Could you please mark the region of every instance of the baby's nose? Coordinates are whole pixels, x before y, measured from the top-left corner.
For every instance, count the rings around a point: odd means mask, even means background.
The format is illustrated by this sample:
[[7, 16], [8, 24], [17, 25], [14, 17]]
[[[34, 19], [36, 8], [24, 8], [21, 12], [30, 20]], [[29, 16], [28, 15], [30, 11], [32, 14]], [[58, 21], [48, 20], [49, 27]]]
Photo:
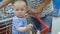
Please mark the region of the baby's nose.
[[20, 14], [22, 11], [19, 11]]

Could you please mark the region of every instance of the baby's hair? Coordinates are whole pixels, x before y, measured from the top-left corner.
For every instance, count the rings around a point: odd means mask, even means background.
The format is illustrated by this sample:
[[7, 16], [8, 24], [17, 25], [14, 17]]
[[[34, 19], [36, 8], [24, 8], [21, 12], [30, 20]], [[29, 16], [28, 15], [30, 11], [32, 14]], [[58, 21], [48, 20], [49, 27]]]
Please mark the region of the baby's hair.
[[21, 4], [22, 5], [26, 5], [25, 1], [20, 0], [16, 1], [13, 5], [15, 5], [13, 6]]

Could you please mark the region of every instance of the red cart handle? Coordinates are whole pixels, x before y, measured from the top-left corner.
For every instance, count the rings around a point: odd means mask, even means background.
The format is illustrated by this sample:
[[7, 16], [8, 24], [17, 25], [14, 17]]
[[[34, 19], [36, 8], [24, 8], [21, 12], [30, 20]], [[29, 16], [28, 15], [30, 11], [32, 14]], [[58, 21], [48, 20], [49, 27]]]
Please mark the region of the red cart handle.
[[47, 26], [41, 18], [35, 13], [34, 15], [36, 18], [40, 23], [41, 24], [43, 24], [41, 25], [45, 28], [40, 31], [42, 33], [40, 34], [45, 34], [50, 30], [49, 26]]

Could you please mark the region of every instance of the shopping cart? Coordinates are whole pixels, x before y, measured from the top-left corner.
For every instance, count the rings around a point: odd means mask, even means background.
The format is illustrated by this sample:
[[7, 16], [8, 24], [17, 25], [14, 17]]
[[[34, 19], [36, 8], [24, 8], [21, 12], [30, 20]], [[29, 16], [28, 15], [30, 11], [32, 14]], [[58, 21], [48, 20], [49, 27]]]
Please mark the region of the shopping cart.
[[[37, 13], [35, 13], [33, 14], [40, 23], [44, 28], [45, 29], [40, 30], [40, 33], [43, 34], [47, 34], [45, 33], [49, 32], [50, 29], [48, 25], [46, 25], [42, 19], [41, 20], [40, 16], [37, 15]], [[34, 27], [36, 28], [35, 25]], [[29, 11], [30, 11], [30, 10], [29, 9]], [[29, 12], [28, 11], [28, 13], [29, 13]]]
[[50, 26], [47, 26], [41, 18], [35, 13], [34, 14], [34, 15], [36, 18], [40, 23], [41, 24], [43, 24], [41, 25], [45, 28], [40, 31], [41, 34], [45, 34], [50, 30], [49, 27]]

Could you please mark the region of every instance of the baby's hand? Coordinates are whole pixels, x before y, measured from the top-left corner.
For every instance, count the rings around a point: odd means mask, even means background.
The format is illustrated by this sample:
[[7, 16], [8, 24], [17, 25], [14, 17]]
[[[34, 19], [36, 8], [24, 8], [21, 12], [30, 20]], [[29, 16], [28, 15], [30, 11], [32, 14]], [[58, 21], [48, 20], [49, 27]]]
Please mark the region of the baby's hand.
[[34, 26], [31, 24], [29, 24], [26, 26], [27, 30], [29, 30]]

